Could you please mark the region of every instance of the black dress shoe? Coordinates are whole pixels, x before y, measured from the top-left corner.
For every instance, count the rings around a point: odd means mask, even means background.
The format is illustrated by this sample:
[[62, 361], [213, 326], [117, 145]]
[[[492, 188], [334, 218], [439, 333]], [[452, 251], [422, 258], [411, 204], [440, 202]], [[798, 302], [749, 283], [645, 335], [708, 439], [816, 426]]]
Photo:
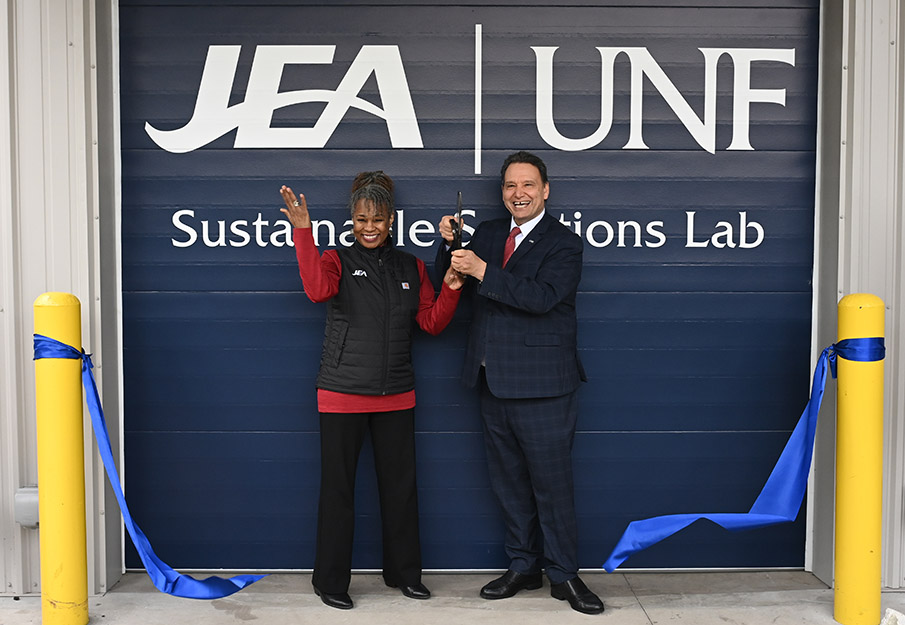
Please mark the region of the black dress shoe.
[[331, 607], [341, 609], [352, 609], [354, 606], [353, 602], [348, 593], [323, 593], [316, 587], [314, 587], [314, 591], [321, 599], [324, 604]]
[[485, 599], [500, 599], [512, 597], [521, 590], [532, 590], [541, 588], [543, 582], [541, 573], [529, 574], [522, 574], [509, 569], [504, 575], [490, 582], [483, 587], [480, 592], [480, 596]]
[[551, 585], [551, 596], [560, 600], [567, 600], [572, 608], [572, 609], [585, 614], [598, 614], [604, 612], [604, 606], [602, 602], [596, 594], [589, 590], [580, 578], [577, 576], [564, 582]]
[[431, 593], [429, 589], [420, 582], [412, 585], [400, 585], [390, 581], [385, 580], [386, 586], [393, 588], [399, 588], [404, 596], [415, 599], [424, 600], [431, 597]]

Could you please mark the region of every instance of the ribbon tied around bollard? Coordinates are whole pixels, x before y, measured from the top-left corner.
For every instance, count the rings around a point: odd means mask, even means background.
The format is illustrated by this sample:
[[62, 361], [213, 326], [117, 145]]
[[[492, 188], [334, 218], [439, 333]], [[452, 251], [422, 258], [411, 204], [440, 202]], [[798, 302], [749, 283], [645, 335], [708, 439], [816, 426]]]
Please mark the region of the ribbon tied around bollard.
[[113, 455], [97, 387], [91, 370], [93, 366], [89, 354], [49, 337], [34, 334], [34, 358], [80, 359], [82, 363], [82, 382], [93, 428], [102, 460], [109, 480], [120, 507], [124, 523], [149, 576], [157, 590], [177, 597], [197, 599], [216, 599], [228, 596], [248, 586], [267, 575], [239, 575], [228, 578], [212, 576], [200, 581], [186, 574], [180, 574], [165, 563], [155, 554], [147, 538], [130, 515], [121, 486]]
[[842, 339], [823, 350], [815, 367], [810, 398], [802, 414], [761, 492], [747, 513], [695, 513], [666, 515], [630, 522], [603, 566], [607, 572], [612, 572], [631, 556], [671, 536], [700, 519], [707, 519], [732, 532], [759, 528], [795, 520], [804, 498], [812, 455], [818, 415], [825, 388], [828, 368], [835, 379], [837, 356], [850, 361], [871, 362], [885, 359], [884, 337]]

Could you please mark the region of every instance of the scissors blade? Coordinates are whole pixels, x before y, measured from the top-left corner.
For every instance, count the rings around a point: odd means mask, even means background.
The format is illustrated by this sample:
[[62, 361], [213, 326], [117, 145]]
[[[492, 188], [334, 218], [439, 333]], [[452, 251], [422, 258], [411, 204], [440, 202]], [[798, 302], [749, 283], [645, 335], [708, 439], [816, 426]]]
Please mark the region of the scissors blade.
[[459, 224], [461, 223], [462, 203], [462, 193], [460, 190], [458, 193], [457, 200], [456, 223]]

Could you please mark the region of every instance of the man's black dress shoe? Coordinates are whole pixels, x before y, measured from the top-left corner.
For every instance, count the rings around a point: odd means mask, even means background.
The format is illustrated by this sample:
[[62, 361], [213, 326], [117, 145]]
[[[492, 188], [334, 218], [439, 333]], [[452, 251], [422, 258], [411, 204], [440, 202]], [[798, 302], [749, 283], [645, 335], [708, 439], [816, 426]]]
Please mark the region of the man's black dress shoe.
[[400, 585], [390, 581], [385, 580], [386, 586], [393, 588], [399, 588], [404, 596], [415, 599], [425, 600], [431, 597], [431, 593], [429, 589], [420, 582], [412, 585]]
[[560, 600], [567, 600], [573, 610], [587, 614], [598, 614], [604, 612], [604, 606], [602, 602], [596, 594], [589, 590], [578, 576], [558, 584], [551, 585], [551, 596]]
[[316, 587], [314, 587], [315, 593], [321, 598], [322, 602], [328, 606], [340, 609], [352, 609], [354, 606], [353, 602], [348, 593], [323, 593]]
[[480, 592], [480, 596], [485, 599], [500, 599], [512, 597], [521, 590], [532, 590], [541, 588], [543, 582], [541, 573], [529, 574], [522, 574], [509, 569], [504, 575], [490, 582], [483, 587]]

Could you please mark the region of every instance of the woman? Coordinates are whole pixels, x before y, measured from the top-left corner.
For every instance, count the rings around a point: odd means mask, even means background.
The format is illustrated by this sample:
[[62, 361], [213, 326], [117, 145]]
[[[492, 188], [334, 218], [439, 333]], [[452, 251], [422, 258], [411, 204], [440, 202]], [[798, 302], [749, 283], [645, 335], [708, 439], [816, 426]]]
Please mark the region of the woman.
[[415, 322], [428, 333], [437, 334], [445, 328], [454, 314], [464, 279], [450, 269], [446, 274], [437, 300], [423, 261], [394, 248], [390, 234], [394, 220], [393, 181], [379, 171], [360, 173], [353, 182], [350, 200], [354, 241], [350, 248], [332, 249], [320, 255], [314, 243], [306, 199], [285, 186], [280, 189], [286, 208], [281, 209], [294, 227], [293, 236], [300, 273], [306, 294], [313, 302], [329, 302], [317, 388], [321, 449], [321, 478], [316, 553], [312, 586], [325, 605], [348, 610], [354, 606], [349, 594], [354, 518], [354, 483], [359, 453], [367, 431], [371, 434], [379, 492], [383, 535], [383, 575], [387, 586], [398, 587], [407, 598], [428, 599], [431, 592], [421, 583], [421, 561], [415, 471], [414, 416], [415, 396], [410, 346]]

